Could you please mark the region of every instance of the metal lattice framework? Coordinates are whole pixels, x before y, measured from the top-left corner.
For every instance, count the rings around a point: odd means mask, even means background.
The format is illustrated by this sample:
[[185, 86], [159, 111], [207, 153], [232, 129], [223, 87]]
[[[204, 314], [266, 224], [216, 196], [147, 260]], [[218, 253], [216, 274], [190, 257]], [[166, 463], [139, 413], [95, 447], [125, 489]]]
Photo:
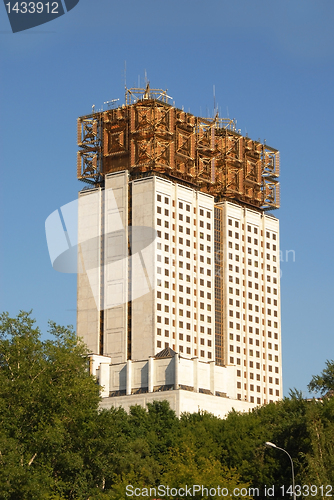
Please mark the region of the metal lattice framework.
[[128, 169], [133, 176], [154, 172], [191, 185], [202, 191], [212, 195], [218, 200], [226, 199], [237, 200], [265, 210], [279, 208], [279, 154], [277, 150], [243, 136], [237, 131], [233, 120], [216, 117], [211, 119], [198, 117], [169, 105], [166, 91], [159, 89], [150, 89], [148, 85], [145, 89], [126, 89], [126, 105], [78, 118], [78, 179], [92, 183], [99, 183], [107, 173]]
[[77, 177], [86, 182], [94, 184], [99, 181], [102, 173], [102, 161], [103, 157], [102, 152], [102, 113], [95, 113], [95, 114], [83, 117], [78, 119], [77, 130], [77, 142], [80, 149], [77, 154]]

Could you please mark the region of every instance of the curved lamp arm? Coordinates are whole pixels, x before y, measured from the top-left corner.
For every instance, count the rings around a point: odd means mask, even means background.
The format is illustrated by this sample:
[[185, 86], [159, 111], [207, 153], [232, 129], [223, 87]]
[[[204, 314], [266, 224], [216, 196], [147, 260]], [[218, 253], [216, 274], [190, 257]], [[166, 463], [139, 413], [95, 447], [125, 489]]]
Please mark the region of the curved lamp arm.
[[289, 458], [291, 463], [292, 475], [293, 496], [294, 500], [296, 500], [295, 486], [294, 467], [292, 458], [288, 452], [284, 449], [279, 447], [273, 443], [269, 442], [266, 442], [265, 445], [267, 447], [275, 448], [280, 450], [284, 452], [288, 455]]

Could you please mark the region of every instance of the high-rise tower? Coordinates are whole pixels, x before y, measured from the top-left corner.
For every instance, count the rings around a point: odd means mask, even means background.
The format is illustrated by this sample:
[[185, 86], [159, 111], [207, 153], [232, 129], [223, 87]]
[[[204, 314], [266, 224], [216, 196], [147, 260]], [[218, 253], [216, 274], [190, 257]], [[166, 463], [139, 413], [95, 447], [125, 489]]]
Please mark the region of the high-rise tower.
[[280, 331], [279, 221], [268, 211], [279, 207], [279, 155], [277, 150], [243, 136], [237, 131], [233, 120], [219, 118], [207, 119], [196, 117], [170, 105], [165, 90], [147, 89], [128, 89], [124, 106], [80, 117], [78, 121], [78, 178], [92, 185], [79, 193], [79, 264], [83, 272], [78, 274], [78, 333], [92, 351], [92, 367], [104, 388], [103, 405], [129, 406], [157, 399], [168, 399], [177, 413], [202, 409], [223, 415], [233, 407], [240, 410], [280, 399], [282, 394]]

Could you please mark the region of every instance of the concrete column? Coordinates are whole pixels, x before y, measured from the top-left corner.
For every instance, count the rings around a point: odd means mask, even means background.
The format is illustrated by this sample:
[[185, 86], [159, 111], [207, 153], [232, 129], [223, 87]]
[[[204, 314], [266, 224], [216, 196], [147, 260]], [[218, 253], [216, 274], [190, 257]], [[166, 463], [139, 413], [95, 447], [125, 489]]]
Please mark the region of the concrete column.
[[100, 366], [100, 378], [99, 383], [102, 388], [101, 395], [103, 397], [109, 397], [110, 383], [110, 367], [109, 363], [101, 363]]
[[150, 356], [148, 360], [148, 392], [153, 392], [154, 384], [154, 357], [152, 356]]
[[131, 395], [132, 385], [132, 367], [131, 360], [129, 359], [127, 360], [126, 379], [126, 395]]
[[213, 361], [211, 362], [210, 363], [210, 390], [213, 395], [215, 395], [215, 362]]
[[194, 392], [199, 392], [198, 381], [198, 358], [193, 358], [193, 382]]
[[179, 362], [180, 362], [178, 353], [174, 357], [174, 390], [180, 389], [179, 388]]

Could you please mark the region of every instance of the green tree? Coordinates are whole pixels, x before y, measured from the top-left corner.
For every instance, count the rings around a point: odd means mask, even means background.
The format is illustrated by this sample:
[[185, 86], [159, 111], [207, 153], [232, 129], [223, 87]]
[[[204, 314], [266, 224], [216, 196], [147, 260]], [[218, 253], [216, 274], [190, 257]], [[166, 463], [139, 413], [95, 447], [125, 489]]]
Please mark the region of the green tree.
[[[305, 455], [305, 463], [304, 480], [303, 484], [307, 484], [319, 486], [324, 485], [329, 485], [334, 483], [334, 400], [326, 398], [323, 402], [314, 400], [308, 402], [307, 428], [310, 438], [310, 449]], [[321, 494], [320, 496], [314, 498], [321, 498]]]
[[332, 359], [331, 361], [327, 360], [326, 363], [326, 367], [320, 375], [313, 376], [311, 381], [308, 386], [308, 390], [319, 392], [323, 395], [327, 393], [333, 394], [334, 388], [334, 362]]
[[[221, 493], [219, 493], [218, 486], [224, 491], [225, 496], [233, 495], [234, 498], [252, 498], [247, 494], [249, 485], [241, 481], [239, 476], [236, 471], [223, 466], [218, 460], [204, 456], [195, 449], [191, 448], [186, 444], [180, 449], [170, 450], [170, 454], [166, 457], [166, 461], [160, 484], [167, 485], [171, 488], [179, 489], [187, 485], [191, 488], [195, 485], [201, 489], [191, 493], [195, 499], [221, 498]], [[244, 489], [244, 494], [239, 496], [240, 489]]]
[[86, 349], [82, 343], [78, 341], [72, 329], [58, 326], [51, 322], [49, 332], [55, 339], [42, 341], [40, 332], [29, 313], [21, 312], [16, 318], [10, 318], [6, 312], [0, 316], [0, 475], [1, 486], [0, 499], [35, 499], [51, 498], [55, 494], [69, 498], [84, 498], [92, 481], [91, 468], [86, 466], [89, 461], [89, 442], [95, 423], [99, 399], [99, 388], [87, 369]]

